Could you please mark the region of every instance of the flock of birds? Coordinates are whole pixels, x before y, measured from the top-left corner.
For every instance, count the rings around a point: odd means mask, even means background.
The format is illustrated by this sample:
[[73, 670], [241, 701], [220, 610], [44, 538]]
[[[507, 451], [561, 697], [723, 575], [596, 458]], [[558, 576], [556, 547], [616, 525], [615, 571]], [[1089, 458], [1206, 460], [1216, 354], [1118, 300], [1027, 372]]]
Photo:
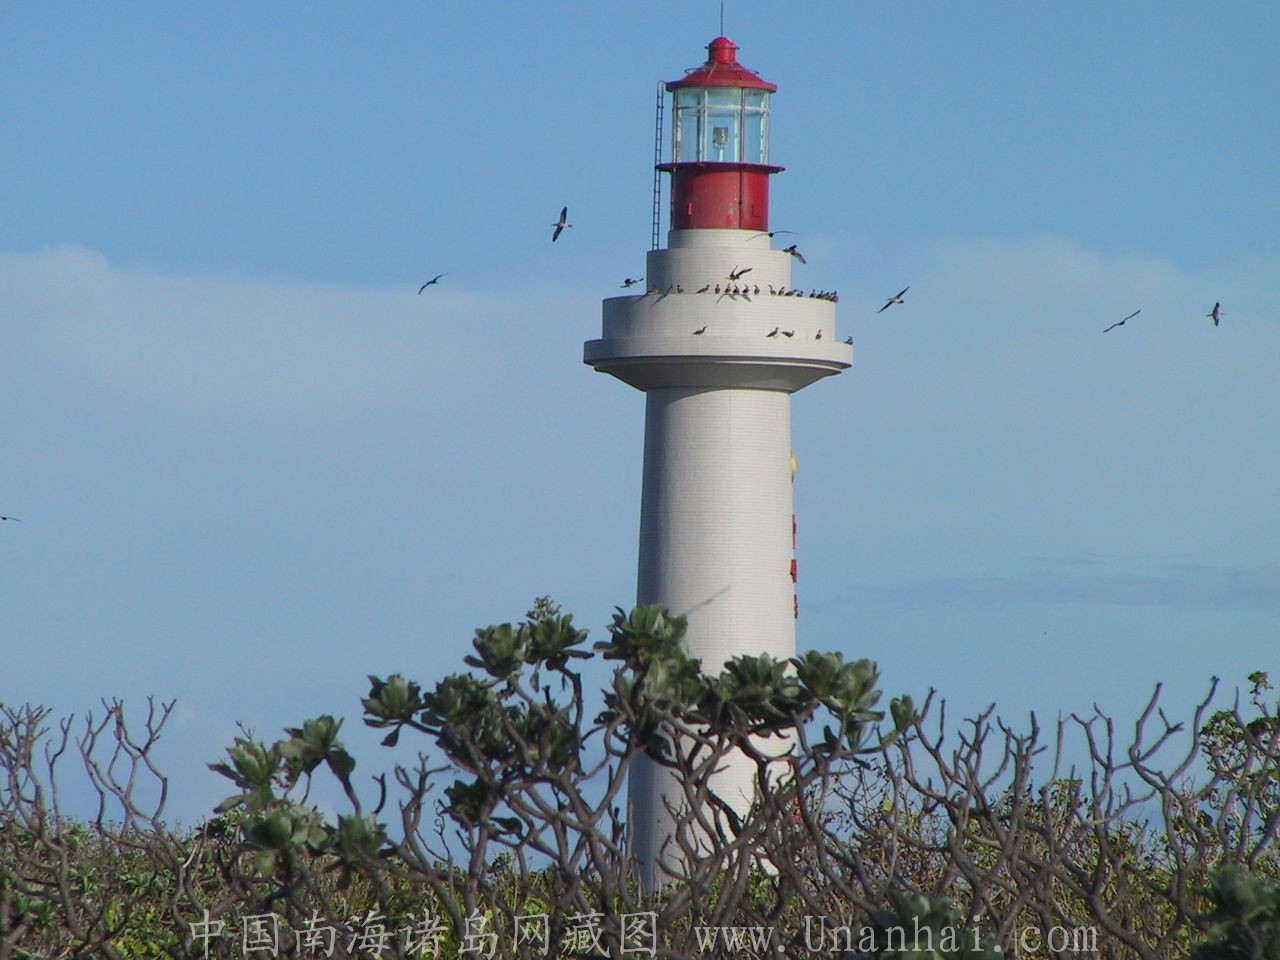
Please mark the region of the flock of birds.
[[[735, 266], [722, 286], [720, 282], [709, 283], [692, 293], [745, 298], [762, 293], [759, 284], [737, 283], [752, 267], [740, 268]], [[553, 230], [551, 241], [556, 242], [564, 230], [573, 226], [568, 220], [567, 204], [561, 210], [558, 219], [551, 224]], [[766, 284], [770, 296], [807, 296], [798, 288], [776, 288], [771, 284]], [[662, 293], [657, 286], [650, 286], [645, 294], [662, 296], [686, 293], [680, 284], [672, 284]], [[889, 298], [877, 313], [883, 312], [892, 306], [904, 304], [909, 285]], [[834, 291], [809, 290], [808, 297], [838, 302], [838, 294]], [[1219, 326], [1222, 314], [1220, 302], [1216, 302], [1206, 317], [1211, 318], [1215, 327]], [[803, 265], [806, 260], [795, 243], [782, 249]], [[1141, 313], [1141, 308], [1105, 328], [1102, 332], [1110, 332]], [[430, 286], [437, 284], [448, 273], [441, 273], [422, 284], [418, 290], [419, 295]], [[787, 230], [763, 231], [754, 235], [772, 238], [777, 235], [795, 233]], [[643, 278], [626, 277], [620, 286], [625, 289], [641, 283]], [[794, 331], [789, 332], [776, 329], [766, 336], [794, 336]], [[707, 331], [706, 325], [692, 333], [699, 336]], [[818, 330], [816, 339], [822, 339], [822, 331]], [[12, 520], [17, 518], [0, 517], [0, 520]], [[844, 342], [853, 343], [850, 336]]]
[[[747, 284], [743, 278], [754, 268], [735, 266], [723, 284], [719, 282], [708, 283], [692, 293], [745, 298], [761, 294], [761, 287], [756, 283]], [[573, 226], [568, 220], [567, 204], [562, 209], [557, 220], [553, 224], [552, 242], [556, 241], [565, 230]], [[776, 288], [771, 284], [766, 284], [770, 296], [805, 297], [805, 293], [797, 288]], [[876, 313], [882, 313], [891, 306], [904, 304], [909, 285], [888, 299]], [[645, 295], [685, 294], [682, 285], [672, 284], [661, 294], [656, 286], [649, 287]], [[834, 291], [811, 290], [806, 297], [838, 302], [838, 294]], [[1211, 311], [1205, 317], [1212, 319], [1214, 327], [1219, 326], [1223, 314], [1220, 302], [1215, 302]], [[1141, 313], [1141, 307], [1103, 330], [1104, 334], [1120, 327]], [[423, 283], [418, 290], [419, 296], [429, 287], [438, 284], [449, 273], [440, 273]], [[780, 336], [792, 338], [797, 332], [776, 327], [765, 336], [771, 339]], [[807, 262], [794, 243], [783, 250], [803, 265]], [[626, 277], [620, 286], [625, 289], [641, 283], [643, 278]], [[22, 522], [18, 517], [0, 515], [0, 522]], [[773, 236], [794, 231], [778, 230], [756, 234]], [[707, 330], [707, 324], [692, 332], [693, 335], [704, 335]], [[823, 337], [823, 330], [819, 329], [814, 338], [820, 341]], [[844, 343], [853, 344], [852, 336], [845, 338]]]
[[[1215, 327], [1219, 326], [1222, 314], [1220, 302], [1215, 302], [1211, 311], [1204, 316], [1212, 320]], [[1141, 313], [1141, 307], [1119, 321], [1105, 328], [1102, 332], [1106, 333], [1118, 327], [1122, 326], [1129, 320]]]
[[[752, 267], [740, 268], [735, 266], [723, 286], [718, 282], [710, 282], [693, 292], [697, 294], [711, 293], [720, 296], [749, 298], [762, 292], [759, 284], [737, 283], [747, 273], [751, 272]], [[551, 225], [553, 230], [551, 241], [556, 242], [564, 230], [573, 226], [568, 220], [568, 207], [564, 205], [558, 217]], [[766, 284], [770, 296], [805, 297], [804, 291], [798, 288], [776, 288], [771, 284]], [[834, 291], [810, 290], [806, 297], [838, 302], [838, 294]], [[792, 244], [782, 250], [802, 264], [808, 263], [796, 244]], [[899, 293], [889, 298], [878, 312], [882, 312], [890, 306], [904, 303], [903, 296], [909, 288], [904, 288]], [[420, 295], [429, 287], [438, 283], [448, 273], [440, 273], [423, 283], [416, 292]], [[641, 283], [643, 278], [626, 277], [620, 286], [625, 289]], [[686, 293], [680, 284], [671, 284], [661, 295]], [[754, 235], [773, 237], [780, 234], [791, 234], [795, 231], [778, 230], [762, 232]], [[661, 294], [657, 286], [649, 286], [647, 294]], [[694, 333], [699, 334], [706, 332], [704, 327]], [[781, 331], [788, 336], [793, 336], [794, 332]], [[817, 340], [822, 338], [822, 330], [817, 333]], [[776, 330], [767, 336], [775, 336], [780, 331]], [[851, 337], [844, 342], [852, 343]]]

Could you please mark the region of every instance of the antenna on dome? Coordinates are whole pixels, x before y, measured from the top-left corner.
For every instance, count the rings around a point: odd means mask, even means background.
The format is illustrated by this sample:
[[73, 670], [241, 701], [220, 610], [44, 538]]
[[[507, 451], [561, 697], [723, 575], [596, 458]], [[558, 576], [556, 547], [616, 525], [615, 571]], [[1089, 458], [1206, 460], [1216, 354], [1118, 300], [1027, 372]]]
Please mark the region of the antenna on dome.
[[719, 35], [724, 36], [724, 0], [720, 0], [720, 28]]

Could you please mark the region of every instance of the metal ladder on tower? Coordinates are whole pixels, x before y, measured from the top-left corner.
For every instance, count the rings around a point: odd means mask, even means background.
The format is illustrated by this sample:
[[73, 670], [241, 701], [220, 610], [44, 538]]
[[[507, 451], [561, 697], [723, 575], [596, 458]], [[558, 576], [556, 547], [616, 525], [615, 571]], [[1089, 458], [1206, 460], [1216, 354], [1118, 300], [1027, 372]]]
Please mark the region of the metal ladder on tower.
[[662, 161], [662, 140], [664, 105], [664, 83], [659, 82], [657, 86], [657, 95], [655, 129], [655, 148], [654, 177], [652, 205], [651, 251], [659, 248], [660, 221], [661, 173], [659, 167]]

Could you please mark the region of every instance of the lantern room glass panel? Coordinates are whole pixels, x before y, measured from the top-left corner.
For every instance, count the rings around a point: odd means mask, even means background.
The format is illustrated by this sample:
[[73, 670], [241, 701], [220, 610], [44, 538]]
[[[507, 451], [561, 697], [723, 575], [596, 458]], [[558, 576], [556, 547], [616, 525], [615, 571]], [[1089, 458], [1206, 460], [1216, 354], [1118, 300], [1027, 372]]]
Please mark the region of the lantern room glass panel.
[[742, 90], [738, 88], [708, 88], [707, 93], [707, 116], [705, 128], [703, 159], [714, 162], [740, 162], [742, 145], [741, 131], [742, 109]]
[[703, 159], [699, 151], [702, 142], [701, 133], [704, 110], [704, 90], [696, 87], [676, 90], [675, 116], [672, 156], [673, 162], [691, 162]]
[[743, 162], [763, 165], [768, 163], [768, 121], [769, 95], [767, 91], [747, 89], [743, 91]]

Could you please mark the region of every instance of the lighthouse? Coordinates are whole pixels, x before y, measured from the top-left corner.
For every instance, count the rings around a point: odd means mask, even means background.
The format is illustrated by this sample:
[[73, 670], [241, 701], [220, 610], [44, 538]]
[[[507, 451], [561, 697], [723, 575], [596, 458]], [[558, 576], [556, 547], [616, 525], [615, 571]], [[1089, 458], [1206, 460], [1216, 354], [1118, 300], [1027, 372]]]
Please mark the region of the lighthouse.
[[[802, 294], [792, 272], [803, 267], [796, 250], [774, 249], [769, 217], [769, 179], [784, 169], [770, 162], [771, 99], [777, 88], [737, 62], [737, 46], [720, 36], [709, 44], [707, 61], [665, 86], [670, 105], [670, 161], [656, 167], [671, 176], [668, 246], [648, 252], [644, 294], [606, 298], [602, 307], [602, 336], [584, 345], [584, 362], [645, 393], [646, 409], [637, 591], [637, 604], [657, 604], [688, 618], [687, 647], [709, 673], [738, 655], [767, 653], [780, 660], [796, 655], [796, 620], [791, 393], [851, 366], [854, 350], [837, 336], [835, 297]], [[646, 877], [680, 875], [667, 843], [676, 828], [668, 806], [684, 796], [665, 768], [647, 762], [633, 769], [628, 787], [632, 854]], [[719, 796], [743, 811], [754, 799], [756, 764], [739, 756], [717, 774], [713, 786]]]

